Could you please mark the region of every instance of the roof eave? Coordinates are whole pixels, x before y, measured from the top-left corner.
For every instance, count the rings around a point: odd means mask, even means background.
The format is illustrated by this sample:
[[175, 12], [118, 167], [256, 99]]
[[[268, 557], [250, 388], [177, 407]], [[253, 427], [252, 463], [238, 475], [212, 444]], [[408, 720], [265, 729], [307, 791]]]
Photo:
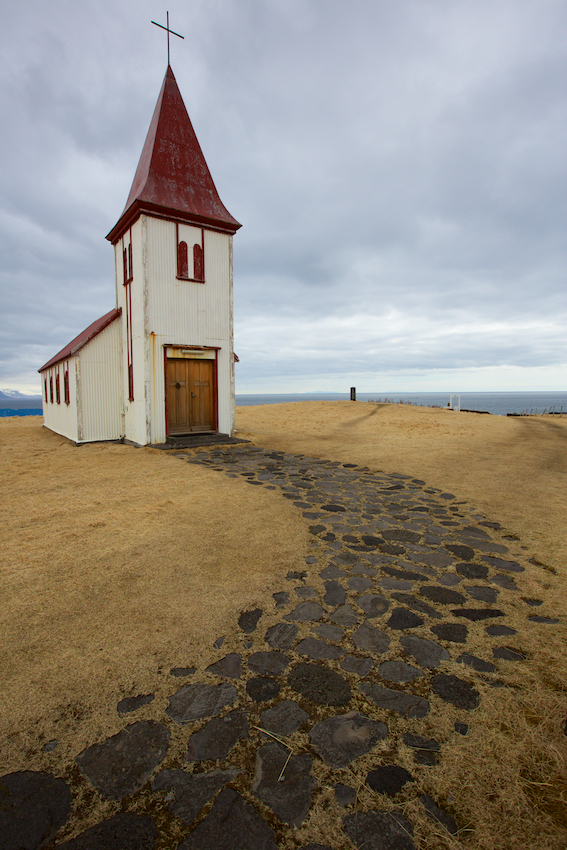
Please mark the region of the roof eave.
[[[77, 354], [83, 347], [117, 319], [122, 313], [122, 308], [116, 308], [103, 316], [104, 321], [99, 324], [100, 320], [95, 321], [91, 326], [93, 331], [83, 338], [84, 331], [80, 334], [37, 371], [41, 373], [51, 367]], [[78, 344], [72, 346], [76, 340]]]
[[105, 238], [114, 245], [137, 220], [142, 214], [146, 213], [154, 217], [163, 218], [173, 221], [185, 222], [232, 235], [243, 226], [235, 220], [225, 221], [155, 204], [142, 200], [136, 199], [124, 213], [114, 227]]

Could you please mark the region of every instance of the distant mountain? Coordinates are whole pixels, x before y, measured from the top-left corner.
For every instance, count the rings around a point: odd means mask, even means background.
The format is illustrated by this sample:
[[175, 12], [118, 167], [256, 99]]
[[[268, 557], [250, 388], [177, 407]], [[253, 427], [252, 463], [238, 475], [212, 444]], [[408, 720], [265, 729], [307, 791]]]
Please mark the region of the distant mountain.
[[24, 394], [16, 390], [4, 389], [0, 389], [0, 399], [12, 399], [25, 400], [29, 399], [31, 400], [41, 398], [41, 394]]

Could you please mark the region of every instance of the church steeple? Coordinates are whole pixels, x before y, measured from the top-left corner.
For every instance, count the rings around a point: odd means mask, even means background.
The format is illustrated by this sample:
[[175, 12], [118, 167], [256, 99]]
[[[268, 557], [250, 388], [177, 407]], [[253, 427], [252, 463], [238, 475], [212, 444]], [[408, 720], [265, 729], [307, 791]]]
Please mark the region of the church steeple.
[[144, 212], [211, 227], [232, 234], [241, 227], [221, 202], [170, 66], [168, 66], [125, 208], [117, 223], [106, 238], [114, 244], [130, 225]]

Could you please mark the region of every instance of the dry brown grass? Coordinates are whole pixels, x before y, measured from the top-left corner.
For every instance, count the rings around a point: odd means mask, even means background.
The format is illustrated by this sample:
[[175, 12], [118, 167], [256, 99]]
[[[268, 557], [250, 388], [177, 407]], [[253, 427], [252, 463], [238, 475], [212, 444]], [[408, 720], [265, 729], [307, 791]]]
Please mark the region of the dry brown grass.
[[[76, 446], [42, 428], [39, 418], [0, 421], [3, 479], [0, 620], [4, 649], [0, 663], [0, 711], [1, 771], [44, 768], [69, 778], [69, 763], [82, 748], [117, 732], [132, 720], [116, 715], [116, 703], [124, 696], [152, 691], [157, 697], [139, 716], [161, 718], [173, 688], [169, 668], [194, 664], [200, 672], [218, 655], [211, 647], [219, 634], [229, 635], [222, 651], [240, 651], [235, 626], [239, 610], [258, 604], [266, 610], [266, 626], [278, 619], [271, 598], [289, 569], [303, 569], [309, 542], [305, 520], [279, 493], [181, 462], [160, 451], [115, 445]], [[419, 850], [522, 850], [564, 850], [567, 846], [567, 738], [564, 733], [567, 704], [565, 522], [567, 514], [566, 455], [567, 423], [485, 417], [406, 407], [320, 402], [238, 409], [239, 434], [262, 446], [409, 474], [450, 492], [502, 525], [512, 555], [522, 560], [521, 594], [544, 600], [541, 612], [562, 618], [561, 626], [528, 626], [520, 594], [500, 593], [508, 624], [519, 630], [506, 644], [525, 651], [529, 661], [499, 663], [504, 688], [491, 688], [487, 675], [479, 708], [466, 716], [471, 730], [464, 739], [453, 732], [453, 722], [463, 714], [437, 699], [427, 719], [410, 723], [413, 732], [437, 738], [443, 746], [439, 767], [416, 766], [409, 748], [391, 743], [407, 724], [390, 715], [391, 736], [377, 750], [344, 772], [342, 781], [357, 788], [360, 810], [377, 807], [377, 797], [363, 784], [368, 769], [381, 760], [407, 766], [417, 781], [411, 792], [385, 804], [400, 807], [415, 826]], [[341, 850], [350, 847], [339, 825], [344, 812], [337, 806], [328, 771], [319, 761], [315, 766], [320, 786], [313, 809], [302, 829], [282, 840], [284, 850], [315, 840]], [[430, 794], [453, 811], [462, 829], [456, 839], [424, 817], [416, 792]], [[83, 828], [116, 810], [114, 805], [83, 789], [76, 804]], [[482, 623], [471, 625], [467, 650], [490, 659]], [[172, 751], [182, 753], [187, 730], [173, 730]], [[249, 761], [261, 736], [241, 745]], [[45, 755], [42, 745], [52, 738], [61, 742], [55, 751]], [[468, 678], [464, 669], [448, 661], [446, 671]], [[307, 737], [298, 733], [292, 743], [307, 747]]]

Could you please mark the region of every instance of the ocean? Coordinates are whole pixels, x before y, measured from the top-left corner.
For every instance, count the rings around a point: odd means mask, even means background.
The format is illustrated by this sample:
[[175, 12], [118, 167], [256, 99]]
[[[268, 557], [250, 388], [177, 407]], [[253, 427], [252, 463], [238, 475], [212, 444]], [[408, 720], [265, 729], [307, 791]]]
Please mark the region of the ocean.
[[[549, 412], [555, 410], [558, 414], [562, 408], [567, 416], [567, 392], [532, 392], [528, 393], [510, 392], [490, 392], [486, 393], [467, 393], [453, 394], [454, 407], [460, 395], [460, 409], [490, 413], [496, 415]], [[447, 407], [451, 393], [367, 393], [357, 392], [356, 396], [358, 401], [401, 403], [429, 407]], [[337, 400], [350, 400], [350, 393], [315, 393], [311, 394], [236, 394], [236, 404], [242, 406], [310, 401]]]

